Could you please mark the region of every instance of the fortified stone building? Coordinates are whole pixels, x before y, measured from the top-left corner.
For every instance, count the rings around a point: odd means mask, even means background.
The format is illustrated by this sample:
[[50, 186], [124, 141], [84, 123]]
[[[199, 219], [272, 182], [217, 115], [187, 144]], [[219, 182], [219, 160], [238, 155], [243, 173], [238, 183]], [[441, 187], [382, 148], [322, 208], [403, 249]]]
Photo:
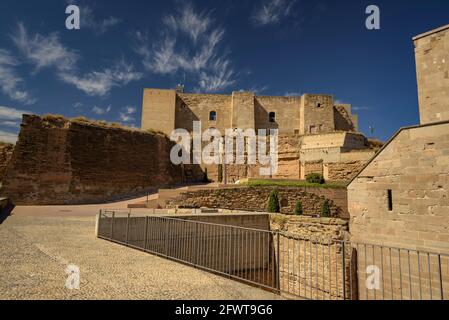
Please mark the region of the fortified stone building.
[[353, 239], [391, 246], [400, 246], [412, 249], [449, 253], [449, 25], [414, 37], [419, 103], [421, 123], [417, 126], [402, 128], [348, 185], [348, 203], [351, 220], [351, 234]]
[[[223, 135], [227, 129], [266, 129], [279, 129], [279, 172], [272, 178], [293, 179], [304, 179], [307, 174], [314, 172], [321, 173], [329, 180], [348, 180], [376, 153], [368, 146], [366, 137], [358, 131], [358, 117], [352, 113], [352, 105], [335, 103], [331, 95], [306, 94], [302, 96], [291, 97], [271, 96], [257, 96], [250, 92], [234, 92], [230, 95], [210, 94], [196, 94], [180, 92], [176, 90], [144, 89], [141, 126], [143, 130], [161, 131], [169, 136], [174, 129], [185, 129], [192, 133], [194, 121], [201, 121], [203, 131], [210, 128], [218, 129]], [[232, 182], [245, 178], [258, 178], [258, 166], [231, 165], [225, 170], [226, 180]], [[203, 166], [203, 170], [207, 168], [209, 177], [216, 181], [220, 169], [215, 166]]]

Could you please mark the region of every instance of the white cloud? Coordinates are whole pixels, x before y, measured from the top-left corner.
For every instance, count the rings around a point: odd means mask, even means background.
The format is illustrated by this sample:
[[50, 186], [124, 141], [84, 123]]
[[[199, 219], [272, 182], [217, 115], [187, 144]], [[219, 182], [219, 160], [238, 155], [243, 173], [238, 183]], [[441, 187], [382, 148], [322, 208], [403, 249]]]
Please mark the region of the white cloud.
[[104, 96], [108, 94], [113, 87], [119, 87], [127, 84], [132, 81], [140, 80], [143, 76], [140, 72], [135, 71], [134, 66], [124, 61], [123, 59], [113, 64], [113, 66], [97, 71], [91, 71], [81, 75], [78, 69], [77, 63], [80, 57], [76, 52], [65, 47], [60, 41], [58, 35], [54, 33], [47, 36], [37, 34], [33, 36], [29, 36], [25, 27], [22, 23], [19, 23], [17, 32], [12, 37], [13, 41], [27, 60], [35, 66], [35, 71], [37, 72], [44, 68], [54, 68], [59, 79], [66, 83], [74, 86], [78, 89], [89, 95], [96, 96]]
[[365, 106], [353, 106], [352, 109], [354, 111], [366, 111], [370, 110], [370, 108]]
[[280, 23], [282, 19], [288, 17], [292, 12], [292, 8], [296, 1], [297, 0], [264, 0], [259, 7], [256, 8], [254, 13], [252, 17], [253, 22], [258, 26], [262, 26], [273, 25]]
[[104, 34], [111, 28], [115, 26], [121, 22], [121, 20], [112, 16], [102, 20], [97, 19], [95, 16], [92, 8], [86, 5], [82, 5], [80, 8], [80, 25], [81, 29], [83, 28], [87, 28], [91, 29], [98, 35]]
[[17, 60], [6, 50], [0, 49], [0, 90], [7, 96], [11, 99], [28, 105], [35, 103], [36, 99], [32, 97], [31, 93], [23, 89], [23, 80], [17, 73], [15, 69], [19, 64]]
[[73, 107], [76, 108], [81, 108], [83, 105], [83, 103], [79, 102], [77, 102], [73, 104]]
[[151, 45], [147, 33], [135, 32], [136, 44], [135, 50], [142, 58], [145, 69], [154, 73], [166, 75], [175, 75], [180, 72], [187, 73], [189, 78], [197, 81], [199, 89], [211, 92], [222, 90], [235, 83], [235, 73], [230, 60], [220, 47], [226, 30], [213, 25], [213, 20], [210, 13], [204, 12], [195, 12], [191, 4], [184, 4], [175, 15], [169, 15], [163, 19], [164, 30], [160, 39]]
[[132, 81], [139, 80], [144, 76], [139, 72], [135, 71], [133, 65], [127, 63], [123, 61], [120, 61], [111, 68], [107, 68], [101, 71], [93, 71], [81, 76], [69, 73], [60, 73], [59, 77], [65, 82], [73, 85], [80, 90], [89, 95], [94, 96], [104, 96], [108, 94], [113, 87], [119, 87], [127, 84]]
[[15, 34], [11, 36], [12, 40], [20, 51], [35, 67], [36, 71], [48, 67], [54, 67], [62, 72], [72, 70], [75, 66], [80, 56], [75, 52], [67, 48], [61, 44], [58, 34], [54, 33], [47, 36], [36, 34], [30, 37], [23, 23], [19, 23]]
[[1, 121], [0, 119], [0, 125], [11, 127], [19, 128], [18, 127], [20, 126], [20, 122], [12, 121]]
[[3, 120], [19, 120], [21, 119], [23, 114], [30, 114], [31, 112], [8, 107], [0, 106], [0, 119]]
[[15, 144], [16, 143], [18, 139], [18, 135], [17, 133], [13, 133], [1, 130], [0, 131], [0, 141], [4, 142], [9, 143]]
[[112, 108], [111, 108], [110, 104], [109, 106], [105, 108], [101, 108], [96, 106], [93, 107], [92, 112], [98, 115], [104, 115], [110, 112]]
[[67, 0], [67, 4], [72, 4], [77, 5], [80, 9], [80, 25], [81, 29], [88, 29], [93, 30], [96, 35], [101, 35], [105, 33], [110, 29], [120, 23], [121, 23], [121, 19], [111, 16], [105, 19], [98, 19], [94, 13], [94, 11], [92, 7], [85, 3], [79, 3], [79, 1], [73, 0]]
[[119, 113], [120, 117], [120, 120], [123, 122], [131, 122], [135, 121], [135, 117], [132, 115], [136, 113], [136, 111], [137, 111], [135, 107], [128, 106], [124, 108], [123, 108], [121, 112]]

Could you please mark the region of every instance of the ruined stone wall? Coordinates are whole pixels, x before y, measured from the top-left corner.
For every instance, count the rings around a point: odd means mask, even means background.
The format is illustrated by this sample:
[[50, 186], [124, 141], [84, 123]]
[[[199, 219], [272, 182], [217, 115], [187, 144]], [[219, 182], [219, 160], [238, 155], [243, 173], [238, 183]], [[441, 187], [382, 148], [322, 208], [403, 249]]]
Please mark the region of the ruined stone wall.
[[[301, 97], [285, 97], [263, 96], [257, 96], [255, 100], [255, 111], [256, 129], [278, 129], [280, 134], [300, 134], [300, 121], [301, 123], [300, 113]], [[269, 112], [275, 112], [275, 123], [269, 122]]]
[[353, 120], [351, 112], [351, 105], [343, 104], [337, 104], [334, 108], [334, 112], [335, 130], [350, 131], [357, 131], [356, 125], [353, 122]]
[[414, 38], [416, 64], [419, 105], [421, 124], [425, 124], [435, 122], [449, 120], [449, 49], [449, 25], [443, 27], [418, 36]]
[[6, 144], [0, 143], [0, 182], [2, 182], [6, 171], [6, 168], [12, 156], [13, 151], [14, 149], [14, 145], [10, 144]]
[[305, 178], [310, 174], [315, 173], [323, 175], [323, 162], [321, 161], [315, 161], [311, 162], [305, 162], [303, 165], [304, 178]]
[[[348, 195], [349, 211], [351, 218], [351, 234], [354, 240], [397, 247], [449, 253], [449, 123], [404, 129], [385, 147], [348, 187]], [[388, 190], [391, 190], [392, 211], [389, 207]]]
[[43, 118], [25, 115], [22, 123], [20, 135], [11, 160], [7, 168], [2, 191], [4, 195], [9, 196], [15, 204], [32, 205], [74, 204], [95, 203], [141, 193], [163, 186], [169, 186], [181, 183], [181, 169], [172, 165], [169, 156], [172, 144], [165, 136], [146, 133], [141, 131], [126, 129], [91, 123], [67, 120], [62, 118]]
[[[280, 261], [279, 266], [280, 286], [282, 291], [309, 299], [330, 300], [357, 299], [358, 295], [357, 288], [356, 266], [353, 249], [346, 245], [343, 252], [342, 241], [349, 240], [348, 221], [339, 219], [319, 218], [278, 215], [271, 215], [271, 229], [280, 232], [279, 241]], [[277, 242], [274, 246], [277, 250]]]
[[[266, 212], [269, 194], [275, 187], [238, 187], [216, 190], [202, 190], [182, 193], [178, 198], [169, 200], [166, 207], [172, 208], [177, 206], [185, 208], [202, 208], [200, 207], [261, 212]], [[334, 189], [283, 187], [278, 187], [281, 210], [282, 214], [294, 214], [295, 207], [297, 201], [301, 201], [305, 215], [317, 215], [321, 214], [321, 209], [325, 199], [329, 199], [331, 203], [331, 211], [333, 216], [347, 217], [347, 209], [345, 203], [347, 201], [345, 189]]]
[[333, 163], [324, 164], [323, 171], [323, 175], [326, 181], [349, 181], [357, 175], [366, 163], [366, 161], [353, 161], [349, 162]]

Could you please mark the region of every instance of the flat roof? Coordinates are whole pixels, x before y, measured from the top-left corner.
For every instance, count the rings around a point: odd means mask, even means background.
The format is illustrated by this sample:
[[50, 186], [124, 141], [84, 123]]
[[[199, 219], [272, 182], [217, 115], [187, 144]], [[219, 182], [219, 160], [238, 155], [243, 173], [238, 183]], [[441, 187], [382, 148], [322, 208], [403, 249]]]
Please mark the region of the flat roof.
[[414, 37], [413, 36], [413, 41], [415, 41], [421, 38], [429, 36], [429, 35], [443, 31], [447, 29], [449, 29], [449, 24], [444, 26], [443, 26], [429, 31], [418, 35]]

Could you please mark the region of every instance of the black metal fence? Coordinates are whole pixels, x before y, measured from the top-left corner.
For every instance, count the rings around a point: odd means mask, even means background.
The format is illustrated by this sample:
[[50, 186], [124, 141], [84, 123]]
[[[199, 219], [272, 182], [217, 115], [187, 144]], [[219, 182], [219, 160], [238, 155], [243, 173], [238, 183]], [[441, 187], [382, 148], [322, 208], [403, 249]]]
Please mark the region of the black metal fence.
[[329, 238], [302, 237], [288, 233], [187, 220], [181, 217], [141, 216], [131, 216], [128, 212], [108, 211], [101, 211], [98, 223], [98, 237], [189, 265], [276, 292], [308, 299], [337, 300], [386, 300], [449, 299], [449, 256], [444, 254], [333, 240]]

